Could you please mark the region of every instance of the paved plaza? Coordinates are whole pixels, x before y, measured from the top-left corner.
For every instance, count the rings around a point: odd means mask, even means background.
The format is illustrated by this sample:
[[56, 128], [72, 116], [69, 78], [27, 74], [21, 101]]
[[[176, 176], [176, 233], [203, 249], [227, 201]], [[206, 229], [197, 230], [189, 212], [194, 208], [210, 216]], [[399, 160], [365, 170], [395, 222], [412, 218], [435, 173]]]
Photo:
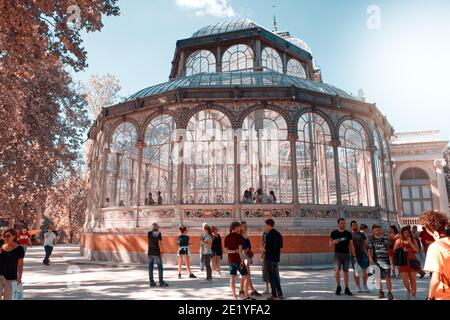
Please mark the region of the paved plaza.
[[[75, 246], [61, 246], [55, 248], [51, 266], [47, 267], [42, 264], [43, 252], [43, 247], [34, 247], [29, 250], [25, 259], [25, 265], [23, 278], [25, 299], [41, 300], [82, 299], [94, 300], [123, 299], [174, 299], [179, 300], [183, 299], [192, 300], [212, 299], [216, 300], [230, 299], [229, 280], [224, 266], [222, 272], [225, 276], [215, 277], [212, 283], [205, 282], [205, 273], [199, 271], [198, 267], [193, 267], [194, 273], [198, 274], [198, 279], [189, 279], [185, 276], [179, 280], [177, 276], [177, 269], [173, 266], [166, 266], [165, 279], [171, 286], [167, 288], [148, 288], [148, 272], [146, 266], [138, 265], [114, 265], [90, 263], [78, 255], [79, 248]], [[335, 285], [332, 271], [326, 266], [315, 266], [306, 268], [281, 267], [281, 278], [283, 290], [287, 299], [326, 300], [334, 299], [339, 300], [378, 300], [375, 291], [370, 294], [357, 294], [353, 297], [342, 296], [338, 297], [334, 295]], [[418, 299], [425, 300], [429, 277], [418, 281]], [[400, 279], [394, 279], [394, 296], [399, 299], [404, 299], [405, 293]], [[253, 279], [257, 289], [262, 292], [264, 288], [260, 276], [261, 272], [259, 267], [254, 267]], [[354, 282], [351, 282], [351, 290]]]

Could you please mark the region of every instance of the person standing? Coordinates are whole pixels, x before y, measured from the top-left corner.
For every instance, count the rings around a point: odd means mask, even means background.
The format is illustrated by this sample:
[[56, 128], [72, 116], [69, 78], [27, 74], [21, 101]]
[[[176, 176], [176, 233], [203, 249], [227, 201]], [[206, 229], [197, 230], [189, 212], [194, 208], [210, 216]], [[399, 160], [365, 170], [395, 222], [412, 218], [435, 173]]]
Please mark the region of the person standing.
[[267, 266], [265, 262], [264, 264], [265, 258], [265, 254], [264, 250], [266, 242], [267, 233], [268, 232], [264, 231], [262, 237], [262, 251], [261, 255], [262, 269], [262, 279], [265, 285], [265, 289], [263, 293], [264, 294], [271, 294], [271, 291], [269, 290], [270, 284], [269, 276], [267, 270]]
[[[253, 262], [253, 258], [254, 254], [252, 250], [252, 245], [247, 233], [248, 230], [246, 222], [241, 222], [241, 234], [243, 237], [243, 247], [242, 245], [243, 253], [243, 260], [248, 272], [248, 280], [249, 290], [251, 290], [251, 296], [261, 296], [261, 294], [254, 288], [253, 283], [251, 277], [251, 269], [250, 267]], [[243, 295], [244, 280], [245, 279], [241, 278], [240, 285], [240, 295]]]
[[27, 252], [27, 248], [32, 246], [31, 237], [26, 227], [23, 227], [21, 231], [18, 235], [18, 242], [23, 248], [25, 253]]
[[[200, 271], [203, 272], [205, 265], [204, 261], [203, 254], [202, 246], [200, 245], [199, 253], [200, 263]], [[200, 236], [200, 241], [204, 236], [205, 229], [208, 225], [207, 223], [203, 223], [202, 226], [202, 232]]]
[[389, 240], [391, 244], [390, 245], [388, 251], [388, 253], [390, 264], [392, 268], [392, 277], [396, 279], [396, 267], [394, 263], [394, 247], [396, 242], [399, 238], [400, 236], [397, 228], [395, 225], [391, 225], [389, 229]]
[[0, 300], [12, 300], [13, 288], [13, 282], [16, 282], [20, 286], [22, 283], [23, 265], [23, 261], [25, 254], [24, 248], [16, 243], [17, 237], [17, 233], [13, 228], [4, 232], [4, 237], [5, 243], [0, 248]]
[[240, 232], [241, 226], [239, 222], [233, 222], [230, 226], [230, 233], [225, 237], [224, 252], [228, 254], [228, 258], [230, 278], [230, 286], [232, 293], [233, 299], [237, 301], [236, 286], [235, 280], [238, 272], [241, 274], [241, 277], [245, 278], [244, 289], [244, 300], [255, 300], [248, 296], [248, 272], [242, 259], [243, 255], [242, 248], [243, 242], [243, 238]]
[[152, 226], [152, 231], [148, 232], [148, 253], [149, 273], [150, 287], [156, 287], [156, 282], [154, 281], [153, 274], [154, 264], [156, 263], [158, 269], [159, 279], [159, 283], [160, 287], [166, 287], [170, 286], [163, 280], [163, 272], [162, 253], [161, 249], [162, 245], [162, 236], [159, 230], [159, 226], [156, 222]]
[[342, 270], [344, 273], [344, 279], [345, 289], [344, 293], [349, 296], [353, 296], [348, 286], [349, 284], [349, 277], [350, 253], [352, 260], [355, 259], [355, 249], [353, 243], [353, 238], [351, 233], [346, 230], [346, 222], [344, 218], [340, 218], [338, 221], [338, 229], [331, 233], [329, 243], [331, 247], [334, 247], [335, 255], [334, 253], [335, 275], [337, 286], [335, 294], [340, 295], [342, 291], [340, 273]]
[[420, 223], [424, 226], [424, 229], [435, 241], [429, 246], [426, 258], [424, 270], [432, 273], [427, 300], [450, 300], [450, 240], [449, 235], [446, 231], [446, 224], [448, 224], [448, 218], [445, 214], [435, 211], [427, 211], [419, 219]]
[[54, 247], [55, 246], [57, 237], [52, 226], [49, 226], [46, 233], [44, 235], [44, 243], [45, 257], [43, 261], [43, 264], [48, 266], [50, 263], [50, 258], [52, 254]]
[[264, 250], [265, 257], [264, 262], [266, 265], [267, 271], [269, 278], [272, 294], [272, 296], [268, 299], [273, 300], [284, 300], [281, 284], [278, 265], [280, 261], [281, 250], [283, 247], [283, 238], [281, 234], [275, 229], [275, 223], [273, 219], [269, 219], [265, 221], [265, 230], [267, 234], [266, 239]]
[[198, 278], [191, 272], [190, 265], [190, 250], [189, 246], [191, 245], [189, 241], [190, 241], [190, 237], [187, 234], [187, 228], [183, 226], [182, 225], [179, 229], [181, 233], [181, 234], [178, 238], [177, 242], [179, 247], [178, 252], [178, 273], [179, 273], [178, 277], [181, 278], [182, 267], [183, 263], [183, 257], [185, 258], [185, 262], [186, 268], [189, 274], [189, 278]]
[[200, 240], [201, 248], [203, 256], [204, 264], [206, 268], [206, 275], [207, 273], [206, 280], [208, 281], [212, 281], [212, 275], [211, 260], [212, 250], [211, 252], [212, 241], [213, 237], [211, 229], [207, 224], [204, 229], [204, 231]]
[[407, 291], [406, 300], [415, 299], [417, 290], [417, 273], [421, 271], [420, 263], [417, 259], [416, 255], [419, 251], [419, 247], [410, 229], [406, 227], [401, 229], [400, 238], [396, 242], [394, 248], [394, 252], [398, 249], [403, 249], [407, 256], [407, 266], [399, 266], [399, 271], [404, 285]]
[[162, 205], [163, 204], [163, 200], [161, 191], [158, 191], [158, 196], [157, 203], [158, 205]]
[[[358, 224], [355, 220], [351, 222], [352, 238], [355, 250], [356, 261], [352, 260], [353, 264], [354, 276], [355, 284], [357, 288], [358, 292], [369, 292], [367, 285], [368, 275], [367, 270], [369, 266], [369, 260], [367, 252], [368, 248], [368, 243], [367, 238], [364, 233], [358, 230]], [[360, 279], [361, 275], [363, 279], [363, 291], [361, 288], [360, 283]], [[362, 275], [357, 271], [361, 270]]]
[[[382, 236], [382, 231], [381, 226], [377, 225], [373, 225], [372, 230], [374, 235], [368, 242], [368, 246], [369, 260], [370, 264], [376, 265], [380, 270], [381, 279], [385, 280], [388, 291], [388, 298], [390, 301], [394, 299], [392, 292], [391, 269], [390, 260], [388, 252], [392, 242], [388, 239]], [[380, 299], [384, 299], [385, 295], [383, 290], [381, 281], [380, 280], [379, 297]]]
[[213, 234], [213, 239], [211, 248], [212, 254], [212, 267], [213, 271], [217, 272], [218, 275], [221, 275], [221, 262], [223, 253], [222, 244], [222, 240], [217, 227], [213, 226], [211, 229]]

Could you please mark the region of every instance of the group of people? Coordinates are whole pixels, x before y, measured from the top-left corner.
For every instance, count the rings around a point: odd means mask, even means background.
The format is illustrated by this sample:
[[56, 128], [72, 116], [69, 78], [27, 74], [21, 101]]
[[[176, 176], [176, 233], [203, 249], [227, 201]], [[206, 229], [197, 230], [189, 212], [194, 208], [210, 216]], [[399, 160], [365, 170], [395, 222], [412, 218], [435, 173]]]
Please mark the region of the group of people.
[[244, 204], [275, 204], [277, 203], [277, 199], [273, 190], [270, 191], [268, 196], [267, 194], [262, 191], [264, 190], [260, 188], [256, 190], [256, 192], [255, 193], [254, 188], [250, 188], [250, 189], [244, 191], [242, 202]]
[[151, 192], [149, 193], [147, 198], [145, 198], [144, 204], [149, 206], [158, 205], [162, 205], [163, 203], [163, 199], [161, 191], [158, 191], [157, 199], [156, 203], [154, 199], [153, 200], [153, 195]]
[[[375, 276], [379, 276], [379, 288], [378, 297], [381, 299], [386, 298], [381, 279], [385, 281], [388, 299], [393, 301], [392, 286], [392, 278], [396, 278], [396, 269], [401, 278], [406, 291], [405, 300], [415, 300], [417, 292], [417, 275], [419, 274], [422, 279], [425, 275], [425, 271], [430, 272], [431, 276], [430, 290], [428, 295], [428, 299], [450, 299], [450, 254], [450, 244], [448, 224], [448, 217], [444, 214], [434, 211], [430, 211], [423, 214], [420, 219], [423, 229], [421, 233], [407, 225], [399, 232], [395, 225], [390, 226], [389, 233], [384, 236], [381, 226], [376, 224], [372, 226], [372, 235], [368, 234], [368, 226], [363, 224], [359, 226], [355, 220], [350, 223], [351, 232], [346, 230], [346, 221], [342, 218], [338, 220], [338, 229], [331, 233], [329, 243], [334, 249], [335, 274], [337, 286], [335, 294], [339, 296], [342, 292], [341, 279], [340, 273], [344, 272], [344, 294], [349, 296], [353, 295], [349, 288], [349, 271], [351, 262], [354, 273], [355, 285], [359, 293], [364, 292], [370, 292], [367, 285], [369, 277], [369, 267], [373, 266]], [[425, 265], [423, 269], [417, 256], [421, 251], [422, 245], [426, 256]]]
[[[0, 300], [11, 300], [13, 296], [13, 284], [21, 285], [23, 272], [24, 258], [28, 248], [32, 246], [31, 236], [26, 227], [22, 227], [19, 232], [15, 229], [9, 229], [3, 232], [0, 237]], [[44, 241], [45, 257], [43, 261], [43, 264], [48, 266], [50, 262], [50, 257], [57, 238], [54, 228], [51, 225], [44, 234]]]
[[[251, 271], [254, 257], [254, 253], [251, 241], [248, 235], [248, 227], [246, 222], [233, 222], [230, 226], [229, 234], [225, 238], [223, 244], [218, 228], [204, 223], [200, 237], [200, 271], [206, 270], [206, 280], [209, 282], [213, 280], [213, 272], [221, 276], [221, 263], [223, 254], [227, 254], [227, 258], [232, 296], [236, 301], [240, 296], [245, 300], [252, 300], [263, 295], [254, 288]], [[275, 222], [269, 218], [265, 223], [265, 230], [261, 238], [260, 246], [262, 250], [261, 259], [263, 263], [262, 274], [262, 279], [265, 284], [264, 294], [271, 294], [270, 299], [280, 301], [283, 297], [278, 266], [283, 245], [283, 237], [275, 228]], [[154, 264], [158, 266], [159, 284], [160, 288], [170, 286], [163, 280], [162, 245], [162, 235], [156, 222], [148, 234], [148, 254], [150, 287], [157, 287], [153, 274]], [[189, 278], [194, 279], [198, 277], [191, 270], [190, 260], [191, 252], [190, 247], [194, 244], [189, 236], [187, 227], [181, 225], [179, 229], [180, 233], [177, 243], [178, 247], [178, 277], [182, 279], [182, 271], [184, 263]], [[241, 277], [240, 281], [239, 294], [236, 289], [236, 279], [239, 273]]]

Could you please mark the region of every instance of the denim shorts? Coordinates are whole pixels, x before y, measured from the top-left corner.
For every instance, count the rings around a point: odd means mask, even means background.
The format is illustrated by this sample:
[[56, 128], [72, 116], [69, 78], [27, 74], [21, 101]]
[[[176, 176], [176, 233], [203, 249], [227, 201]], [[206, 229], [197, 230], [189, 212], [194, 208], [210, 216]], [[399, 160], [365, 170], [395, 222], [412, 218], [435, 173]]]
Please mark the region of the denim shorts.
[[229, 270], [230, 276], [236, 276], [238, 271], [239, 271], [240, 275], [243, 276], [249, 275], [247, 269], [245, 265], [241, 268], [239, 264], [235, 263], [231, 263], [230, 265], [229, 263]]
[[[359, 256], [355, 258], [360, 267], [364, 270], [368, 268], [369, 266], [369, 260], [368, 256]], [[353, 261], [352, 260], [352, 265], [353, 269], [355, 269], [355, 265]]]

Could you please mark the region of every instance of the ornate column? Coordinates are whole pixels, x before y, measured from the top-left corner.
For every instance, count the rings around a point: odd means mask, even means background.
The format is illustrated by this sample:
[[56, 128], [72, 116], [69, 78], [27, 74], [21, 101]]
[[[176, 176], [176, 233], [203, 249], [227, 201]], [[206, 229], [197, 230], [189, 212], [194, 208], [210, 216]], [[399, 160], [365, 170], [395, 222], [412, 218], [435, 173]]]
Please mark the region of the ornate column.
[[297, 134], [291, 133], [290, 133], [288, 138], [290, 143], [291, 160], [292, 180], [293, 205], [294, 204], [295, 205], [299, 203], [298, 194], [298, 170], [297, 166], [296, 149], [296, 143], [298, 139], [298, 138]]
[[181, 51], [180, 56], [179, 64], [178, 69], [178, 77], [182, 77], [186, 75], [185, 64], [186, 57], [185, 56], [185, 51]]
[[370, 154], [371, 164], [373, 184], [373, 189], [375, 202], [375, 206], [379, 207], [380, 206], [379, 197], [378, 186], [378, 182], [376, 170], [375, 165], [375, 153], [378, 149], [376, 146], [372, 145], [368, 148], [370, 152]]
[[255, 58], [254, 71], [261, 71], [262, 69], [262, 63], [261, 58], [262, 60], [261, 53], [262, 53], [261, 46], [261, 42], [260, 40], [256, 40], [255, 43]]
[[396, 195], [396, 191], [394, 183], [394, 173], [393, 166], [394, 168], [394, 163], [390, 158], [388, 162], [387, 160], [388, 168], [388, 169], [390, 173], [390, 179], [389, 183], [391, 184], [391, 189], [392, 203], [394, 207], [394, 211], [397, 211], [397, 207], [396, 198], [395, 193]]
[[339, 156], [339, 149], [338, 149], [341, 144], [340, 139], [338, 138], [333, 138], [332, 143], [333, 147], [334, 163], [335, 170], [336, 190], [337, 204], [342, 206], [342, 195], [340, 179], [340, 175]]
[[439, 193], [439, 207], [440, 205], [439, 211], [440, 211], [447, 214], [447, 216], [449, 212], [448, 205], [448, 197], [445, 179], [444, 172], [444, 168], [447, 164], [445, 160], [443, 159], [439, 159], [434, 161], [434, 165], [436, 169], [437, 183], [437, 185]]
[[382, 177], [384, 196], [384, 203], [382, 204], [384, 207], [384, 208], [389, 210], [388, 198], [387, 189], [387, 181], [385, 163], [386, 165], [386, 158], [385, 154], [382, 154], [381, 158], [382, 172], [383, 172]]
[[237, 205], [241, 204], [240, 203], [241, 191], [240, 170], [240, 159], [239, 155], [240, 145], [242, 138], [242, 133], [241, 129], [237, 129], [236, 131], [235, 129], [234, 140], [234, 177], [235, 189], [234, 187], [235, 195], [235, 199], [234, 203]]
[[139, 228], [139, 220], [141, 201], [141, 186], [142, 166], [143, 151], [144, 145], [144, 140], [143, 142], [142, 140], [137, 142], [138, 156], [138, 166], [136, 183], [137, 183], [136, 205], [137, 209], [136, 222], [136, 228]]
[[[102, 213], [101, 209], [104, 208], [105, 204], [106, 184], [106, 174], [107, 176], [106, 167], [107, 166], [109, 151], [110, 153], [109, 147], [105, 147], [104, 151], [103, 149], [103, 154], [100, 172], [100, 206], [99, 211], [100, 213], [98, 217], [97, 226], [101, 228], [101, 223]], [[111, 205], [111, 198], [109, 202]]]
[[217, 48], [216, 55], [217, 55], [216, 60], [216, 72], [218, 73], [222, 72], [222, 47], [218, 46]]
[[179, 216], [180, 224], [182, 224], [183, 220], [182, 203], [183, 205], [183, 191], [184, 169], [184, 147], [185, 131], [180, 130], [177, 138], [178, 150], [178, 154], [174, 155], [178, 158], [174, 159], [174, 163], [178, 165], [177, 175], [177, 204], [179, 208]]

